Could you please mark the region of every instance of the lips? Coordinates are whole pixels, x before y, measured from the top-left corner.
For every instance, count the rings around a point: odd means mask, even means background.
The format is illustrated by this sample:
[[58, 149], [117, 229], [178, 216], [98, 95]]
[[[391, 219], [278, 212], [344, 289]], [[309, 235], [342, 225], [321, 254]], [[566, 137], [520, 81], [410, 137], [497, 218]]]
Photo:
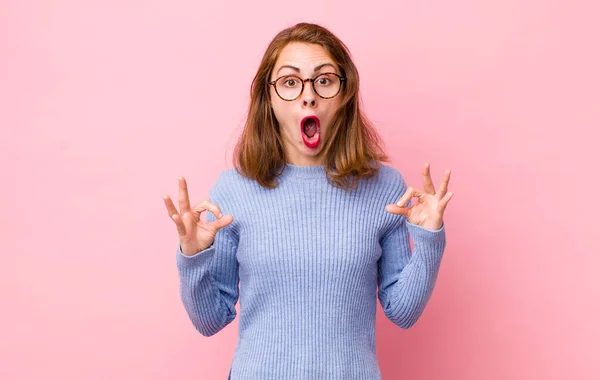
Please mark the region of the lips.
[[315, 115], [310, 115], [303, 118], [300, 123], [300, 127], [303, 140], [306, 146], [310, 148], [315, 148], [319, 145], [320, 139], [320, 122], [319, 118]]

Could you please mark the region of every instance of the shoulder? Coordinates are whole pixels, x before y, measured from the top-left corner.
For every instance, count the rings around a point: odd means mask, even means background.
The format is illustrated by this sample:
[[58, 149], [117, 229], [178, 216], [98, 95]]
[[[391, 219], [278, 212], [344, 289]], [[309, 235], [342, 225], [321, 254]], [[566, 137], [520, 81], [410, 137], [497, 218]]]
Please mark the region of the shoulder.
[[247, 192], [249, 186], [252, 186], [253, 181], [243, 176], [234, 168], [229, 168], [220, 172], [210, 190], [210, 197], [219, 198], [225, 201], [232, 201], [237, 198], [238, 198]]
[[374, 176], [369, 179], [365, 185], [365, 190], [369, 195], [370, 197], [374, 197], [387, 204], [396, 203], [407, 190], [407, 185], [403, 175], [399, 170], [387, 164], [381, 163], [377, 172]]
[[378, 186], [398, 188], [405, 189], [406, 187], [406, 183], [403, 176], [400, 171], [393, 167], [387, 164], [381, 163], [378, 171], [374, 178], [375, 181]]
[[223, 187], [225, 188], [234, 186], [238, 186], [250, 182], [248, 178], [244, 177], [234, 168], [230, 168], [224, 170], [220, 172], [215, 182], [214, 187], [220, 188]]
[[226, 187], [234, 183], [236, 180], [237, 173], [234, 168], [229, 168], [231, 169], [226, 169], [220, 172], [215, 182], [215, 187]]
[[[227, 169], [218, 173], [215, 180], [210, 187], [208, 197], [211, 202], [218, 206], [220, 211], [224, 214], [230, 214], [234, 216], [234, 220], [232, 224], [224, 228], [229, 231], [236, 231], [237, 216], [241, 198], [244, 191], [241, 185], [242, 177], [233, 169]], [[215, 216], [212, 216], [210, 220], [214, 220]]]

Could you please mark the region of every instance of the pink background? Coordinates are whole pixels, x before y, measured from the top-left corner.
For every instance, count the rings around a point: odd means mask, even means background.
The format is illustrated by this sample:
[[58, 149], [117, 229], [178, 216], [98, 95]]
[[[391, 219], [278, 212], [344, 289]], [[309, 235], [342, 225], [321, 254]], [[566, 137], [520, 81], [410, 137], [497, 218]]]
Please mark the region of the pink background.
[[175, 256], [177, 233], [164, 208], [162, 194], [177, 196], [177, 175], [187, 176], [193, 202], [203, 200], [219, 172], [231, 166], [232, 149], [243, 125], [251, 81], [265, 47], [278, 30], [303, 20], [324, 24], [350, 47], [360, 72], [364, 107], [384, 138], [394, 163], [411, 185], [421, 186], [420, 169], [428, 160], [437, 186], [446, 167], [454, 170], [449, 191], [456, 193], [446, 212], [448, 246], [434, 295], [419, 322], [409, 331], [394, 327], [378, 309], [378, 352], [384, 379], [600, 379], [598, 310], [600, 302], [598, 227], [600, 95], [598, 2], [544, 0], [458, 1], [311, 2], [123, 1], [12, 1], [0, 3], [0, 160], [1, 164], [0, 379], [225, 379], [237, 339], [237, 320], [211, 339], [199, 335], [188, 320], [179, 298]]

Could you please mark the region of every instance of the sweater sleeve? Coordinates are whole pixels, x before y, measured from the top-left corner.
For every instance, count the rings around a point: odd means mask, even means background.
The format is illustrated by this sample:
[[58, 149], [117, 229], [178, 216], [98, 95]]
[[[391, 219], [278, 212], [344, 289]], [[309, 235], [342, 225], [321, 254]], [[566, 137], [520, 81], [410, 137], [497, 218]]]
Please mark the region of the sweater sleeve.
[[[378, 263], [378, 297], [385, 314], [393, 323], [402, 328], [407, 329], [413, 326], [421, 315], [432, 294], [436, 281], [446, 243], [444, 222], [439, 230], [433, 231], [408, 222], [405, 216], [397, 215], [391, 228], [381, 241], [382, 253]], [[407, 189], [404, 181], [400, 177], [400, 194], [393, 202], [397, 201]], [[413, 237], [414, 247], [411, 253], [409, 237]]]
[[[180, 281], [180, 295], [186, 311], [194, 327], [204, 336], [214, 335], [235, 319], [237, 313], [235, 308], [239, 295], [239, 275], [236, 254], [238, 243], [238, 239], [231, 229], [232, 224], [219, 230], [216, 235], [213, 244], [208, 248], [191, 256], [183, 255], [180, 244], [177, 249], [176, 260]], [[210, 200], [220, 207], [223, 214], [231, 214], [227, 201], [220, 189], [219, 179], [210, 192]], [[210, 212], [206, 210], [206, 219], [209, 223], [217, 218]]]

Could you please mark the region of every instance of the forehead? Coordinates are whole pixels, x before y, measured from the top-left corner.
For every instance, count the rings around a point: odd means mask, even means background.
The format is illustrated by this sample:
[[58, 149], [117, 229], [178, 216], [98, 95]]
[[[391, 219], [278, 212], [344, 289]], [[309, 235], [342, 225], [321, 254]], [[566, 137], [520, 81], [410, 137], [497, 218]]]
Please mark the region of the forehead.
[[281, 66], [288, 65], [299, 68], [303, 73], [312, 74], [315, 67], [325, 63], [329, 63], [338, 68], [329, 54], [321, 45], [293, 42], [285, 46], [280, 53], [274, 67], [274, 71], [277, 72]]

